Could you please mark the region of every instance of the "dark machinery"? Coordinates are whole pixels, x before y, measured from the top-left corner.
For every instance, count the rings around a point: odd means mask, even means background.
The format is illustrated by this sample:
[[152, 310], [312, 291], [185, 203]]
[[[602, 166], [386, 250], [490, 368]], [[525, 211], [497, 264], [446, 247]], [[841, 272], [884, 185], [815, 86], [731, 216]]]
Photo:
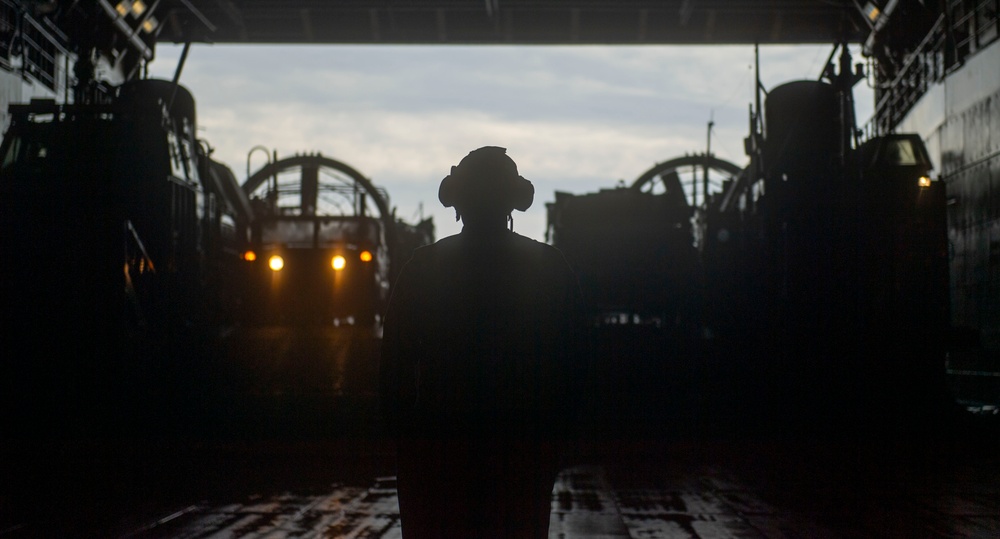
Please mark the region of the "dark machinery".
[[231, 319], [239, 300], [238, 281], [231, 278], [246, 243], [251, 208], [229, 169], [210, 158], [208, 147], [196, 139], [195, 101], [186, 89], [166, 81], [140, 80], [120, 85], [111, 104], [57, 105], [49, 100], [10, 106], [12, 122], [0, 147], [0, 250], [0, 298], [4, 306], [0, 326], [9, 353], [4, 355], [4, 394], [16, 407], [31, 402], [56, 407], [85, 407], [98, 399], [104, 405], [127, 393], [141, 394], [151, 390], [141, 381], [157, 376], [155, 367], [198, 355], [185, 346], [221, 330]]
[[[669, 436], [702, 428], [705, 417], [703, 400], [706, 393], [700, 379], [709, 378], [703, 316], [705, 289], [704, 269], [699, 258], [697, 227], [699, 212], [693, 201], [699, 191], [707, 192], [710, 184], [719, 187], [741, 171], [740, 167], [708, 155], [687, 155], [658, 163], [638, 177], [631, 185], [580, 195], [555, 192], [555, 201], [547, 204], [548, 218], [547, 240], [560, 249], [577, 274], [588, 319], [589, 357], [593, 374], [594, 421], [607, 435]], [[710, 397], [717, 402], [722, 394]]]
[[712, 197], [704, 210], [702, 254], [707, 285], [706, 318], [709, 328], [747, 351], [757, 375], [782, 381], [780, 390], [758, 379], [779, 407], [822, 403], [830, 413], [847, 410], [872, 417], [928, 417], [926, 407], [942, 403], [945, 349], [949, 332], [948, 257], [944, 185], [931, 179], [928, 154], [919, 135], [891, 134], [860, 142], [855, 127], [851, 87], [861, 76], [851, 72], [850, 59], [844, 46], [839, 74], [830, 66], [820, 81], [795, 81], [774, 88], [767, 94], [763, 116], [753, 114], [747, 148], [752, 163], [722, 192]]
[[[844, 48], [838, 75], [831, 66], [819, 81], [796, 81], [773, 88], [752, 120], [747, 146], [751, 164], [744, 169], [705, 154], [672, 159], [648, 170], [632, 185], [585, 195], [558, 194], [549, 206], [549, 237], [577, 270], [586, 304], [596, 325], [660, 326], [671, 332], [629, 332], [624, 340], [607, 333], [606, 354], [631, 360], [612, 396], [646, 385], [643, 413], [653, 413], [655, 396], [665, 391], [695, 400], [701, 413], [723, 421], [724, 429], [818, 428], [825, 430], [923, 426], [949, 409], [944, 366], [949, 331], [948, 256], [944, 185], [931, 179], [931, 164], [921, 138], [911, 134], [887, 134], [862, 142], [855, 128], [851, 88], [859, 79]], [[712, 385], [711, 405], [704, 405], [698, 383]], [[684, 167], [695, 170], [689, 196], [685, 196]], [[661, 371], [647, 365], [650, 357], [669, 357]], [[704, 204], [692, 204], [700, 183]], [[636, 335], [646, 336], [648, 345], [634, 344]], [[684, 414], [685, 406], [675, 405], [671, 414]]]
[[[752, 163], [724, 191], [711, 198], [705, 210], [702, 252], [711, 286], [719, 301], [709, 301], [737, 318], [715, 322], [719, 327], [736, 324], [751, 332], [782, 326], [812, 332], [836, 329], [850, 332], [876, 324], [881, 332], [888, 323], [943, 335], [948, 325], [947, 250], [944, 186], [930, 179], [932, 166], [921, 138], [911, 134], [891, 134], [853, 145], [853, 108], [849, 126], [842, 126], [840, 112], [843, 101], [835, 84], [822, 81], [795, 81], [773, 88], [765, 101], [765, 131], [755, 130], [747, 141]], [[736, 308], [739, 297], [747, 303]]]
[[317, 154], [299, 155], [269, 163], [248, 178], [242, 187], [255, 205], [255, 218], [252, 224], [252, 248], [244, 256], [252, 274], [250, 292], [254, 296], [251, 316], [255, 323], [367, 327], [377, 333], [388, 296], [392, 277], [413, 248], [433, 241], [433, 227], [430, 221], [413, 227], [397, 221], [389, 209], [387, 195], [352, 167], [339, 161]]
[[[557, 192], [554, 202], [547, 204], [548, 217], [547, 240], [562, 251], [577, 273], [590, 319], [594, 326], [639, 325], [673, 330], [698, 331], [702, 286], [702, 274], [693, 232], [694, 207], [689, 203], [681, 183], [680, 174], [683, 170], [700, 168], [705, 165], [703, 156], [686, 156], [658, 164], [643, 174], [629, 187], [622, 187], [581, 195]], [[717, 172], [731, 173], [740, 169], [734, 165], [714, 158], [708, 167]]]
[[254, 209], [250, 243], [242, 258], [247, 279], [242, 324], [234, 332], [227, 348], [226, 390], [231, 402], [240, 402], [240, 410], [229, 413], [229, 418], [259, 426], [261, 416], [272, 417], [271, 427], [312, 433], [333, 432], [342, 433], [344, 417], [330, 417], [370, 402], [376, 392], [378, 343], [381, 336], [381, 318], [388, 300], [392, 277], [416, 247], [433, 241], [433, 224], [429, 219], [417, 225], [408, 225], [396, 219], [388, 204], [388, 195], [351, 166], [318, 154], [306, 154], [280, 159], [270, 155], [267, 164], [249, 176], [242, 186]]

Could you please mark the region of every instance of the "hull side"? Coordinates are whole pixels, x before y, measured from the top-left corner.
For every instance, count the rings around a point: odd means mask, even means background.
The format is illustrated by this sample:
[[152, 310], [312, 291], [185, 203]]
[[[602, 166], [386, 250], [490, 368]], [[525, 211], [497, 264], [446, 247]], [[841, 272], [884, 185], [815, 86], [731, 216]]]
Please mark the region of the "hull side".
[[952, 324], [956, 328], [978, 336], [978, 342], [988, 355], [1000, 354], [1000, 68], [1000, 42], [995, 42], [970, 58], [966, 63], [928, 91], [896, 128], [896, 132], [917, 132], [925, 139], [939, 178], [947, 184]]

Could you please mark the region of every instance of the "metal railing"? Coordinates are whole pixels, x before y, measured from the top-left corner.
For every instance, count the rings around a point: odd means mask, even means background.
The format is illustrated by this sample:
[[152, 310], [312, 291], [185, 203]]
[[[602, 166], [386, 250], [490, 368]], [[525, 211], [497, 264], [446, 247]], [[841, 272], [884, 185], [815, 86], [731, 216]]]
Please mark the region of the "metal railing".
[[875, 112], [865, 129], [869, 135], [889, 134], [933, 84], [940, 82], [949, 74], [963, 65], [968, 58], [995, 41], [1000, 37], [1000, 0], [947, 0], [945, 10], [918, 45], [912, 51], [900, 52], [901, 65], [891, 76], [891, 80], [877, 80]]
[[[50, 24], [46, 24], [35, 19], [20, 6], [10, 0], [0, 0], [0, 9], [2, 13], [0, 20], [0, 45], [4, 50], [0, 54], [1, 66], [9, 70], [18, 69], [22, 75], [30, 77], [55, 93], [66, 87], [66, 68], [60, 65], [60, 59], [70, 56], [68, 48], [68, 38]], [[21, 61], [14, 62], [14, 57]]]

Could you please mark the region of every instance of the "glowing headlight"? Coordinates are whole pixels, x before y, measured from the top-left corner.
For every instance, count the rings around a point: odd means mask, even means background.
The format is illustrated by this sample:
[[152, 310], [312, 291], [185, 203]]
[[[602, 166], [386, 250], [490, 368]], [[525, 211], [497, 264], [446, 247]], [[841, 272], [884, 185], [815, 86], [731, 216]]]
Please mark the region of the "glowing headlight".
[[930, 187], [931, 183], [931, 179], [927, 176], [922, 176], [918, 179], [918, 183], [919, 187], [923, 188]]
[[369, 262], [373, 259], [373, 255], [370, 251], [364, 250], [359, 255], [360, 260], [363, 262]]
[[275, 271], [279, 271], [283, 268], [284, 264], [282, 256], [274, 255], [269, 258], [268, 264], [271, 270]]
[[339, 271], [345, 268], [346, 264], [346, 260], [343, 256], [339, 255], [335, 255], [331, 260], [331, 265], [333, 269]]
[[244, 251], [243, 258], [245, 261], [251, 262], [255, 261], [257, 257], [255, 252], [251, 250], [249, 250], [245, 252]]

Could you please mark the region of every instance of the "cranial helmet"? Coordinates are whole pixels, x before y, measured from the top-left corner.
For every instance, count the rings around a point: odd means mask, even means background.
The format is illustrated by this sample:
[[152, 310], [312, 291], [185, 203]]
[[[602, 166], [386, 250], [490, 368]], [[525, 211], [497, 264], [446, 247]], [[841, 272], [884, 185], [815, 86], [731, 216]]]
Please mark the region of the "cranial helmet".
[[439, 189], [439, 199], [445, 207], [454, 207], [464, 213], [472, 209], [488, 207], [503, 210], [507, 213], [515, 209], [522, 212], [529, 208], [533, 201], [534, 189], [532, 183], [518, 174], [515, 162], [507, 155], [505, 147], [487, 146], [470, 152], [458, 165], [451, 168], [451, 173], [442, 180]]

